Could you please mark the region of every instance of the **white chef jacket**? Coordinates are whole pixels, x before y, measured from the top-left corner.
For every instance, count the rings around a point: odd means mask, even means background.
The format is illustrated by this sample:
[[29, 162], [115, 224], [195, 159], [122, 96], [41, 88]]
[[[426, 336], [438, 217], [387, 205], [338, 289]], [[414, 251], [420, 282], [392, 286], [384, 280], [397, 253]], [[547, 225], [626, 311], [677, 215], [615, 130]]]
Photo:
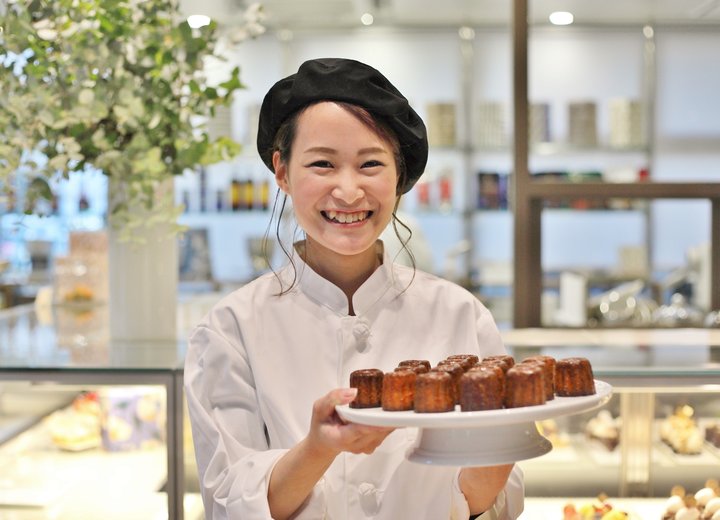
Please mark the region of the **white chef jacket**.
[[[334, 388], [348, 387], [350, 373], [355, 369], [374, 368], [390, 371], [403, 359], [428, 359], [433, 365], [450, 354], [473, 353], [483, 356], [505, 353], [501, 338], [489, 311], [467, 290], [447, 281], [416, 270], [395, 264], [387, 257], [352, 297], [355, 315], [349, 315], [347, 298], [340, 289], [317, 274], [295, 254], [298, 279], [292, 291], [278, 297], [279, 283], [272, 273], [264, 275], [220, 300], [191, 334], [185, 366], [185, 384], [204, 506], [208, 520], [271, 519], [267, 498], [269, 480], [274, 464], [286, 451], [304, 438], [309, 430], [313, 402]], [[372, 455], [343, 453], [335, 459], [295, 518], [350, 520], [372, 518], [381, 520], [468, 519], [470, 510], [458, 484], [459, 468], [419, 464], [407, 461], [404, 454], [416, 439], [417, 429], [401, 427], [390, 434]], [[492, 509], [479, 518], [514, 519], [523, 511], [522, 474], [517, 465]], [[294, 279], [291, 265], [278, 272], [287, 285]]]

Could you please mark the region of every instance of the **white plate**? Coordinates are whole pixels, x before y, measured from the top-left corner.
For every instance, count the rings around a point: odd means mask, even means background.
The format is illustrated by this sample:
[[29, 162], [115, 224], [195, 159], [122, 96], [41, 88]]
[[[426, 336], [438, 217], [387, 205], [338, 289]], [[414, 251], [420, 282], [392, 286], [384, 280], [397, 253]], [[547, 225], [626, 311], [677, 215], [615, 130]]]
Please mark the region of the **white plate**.
[[410, 461], [426, 464], [460, 466], [486, 466], [510, 463], [540, 456], [552, 450], [552, 444], [537, 431], [535, 421], [588, 411], [603, 405], [611, 398], [612, 388], [608, 383], [595, 380], [596, 394], [588, 396], [557, 398], [543, 405], [519, 408], [470, 412], [461, 412], [457, 406], [455, 411], [442, 413], [387, 412], [378, 408], [354, 409], [346, 405], [335, 407], [342, 420], [369, 425], [399, 427], [419, 427], [419, 433], [417, 443], [409, 449], [406, 455]]
[[341, 418], [346, 421], [375, 426], [435, 428], [479, 428], [491, 426], [514, 424], [546, 419], [583, 412], [603, 405], [611, 398], [612, 386], [602, 381], [595, 380], [596, 394], [576, 397], [558, 397], [542, 405], [516, 408], [467, 412], [462, 412], [457, 406], [455, 411], [440, 413], [416, 413], [412, 411], [392, 412], [385, 411], [380, 408], [367, 408], [361, 409], [351, 408], [347, 405], [338, 405], [336, 409]]

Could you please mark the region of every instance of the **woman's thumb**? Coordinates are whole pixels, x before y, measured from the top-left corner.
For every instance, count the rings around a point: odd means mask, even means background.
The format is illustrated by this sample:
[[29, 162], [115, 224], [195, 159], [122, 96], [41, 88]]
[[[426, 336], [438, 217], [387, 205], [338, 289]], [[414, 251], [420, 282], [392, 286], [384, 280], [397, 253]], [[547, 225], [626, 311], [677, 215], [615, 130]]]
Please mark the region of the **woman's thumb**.
[[337, 389], [332, 392], [333, 396], [333, 401], [335, 401], [335, 404], [340, 405], [347, 404], [353, 401], [357, 395], [358, 389], [356, 388], [340, 388], [342, 389]]

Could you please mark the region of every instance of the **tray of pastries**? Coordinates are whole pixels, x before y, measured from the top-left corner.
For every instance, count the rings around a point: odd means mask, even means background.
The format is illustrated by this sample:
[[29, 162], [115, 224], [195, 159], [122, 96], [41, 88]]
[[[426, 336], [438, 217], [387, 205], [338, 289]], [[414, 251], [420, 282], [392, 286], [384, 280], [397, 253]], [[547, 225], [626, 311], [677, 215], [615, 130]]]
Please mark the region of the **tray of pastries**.
[[411, 460], [426, 463], [472, 465], [503, 463], [540, 456], [553, 447], [538, 431], [535, 421], [588, 411], [605, 404], [611, 398], [612, 386], [594, 378], [591, 365], [586, 358], [555, 359], [549, 356], [534, 356], [517, 361], [510, 355], [480, 357], [470, 354], [458, 354], [447, 358], [432, 366], [428, 360], [405, 360], [389, 371], [373, 368], [354, 370], [350, 376], [349, 386], [358, 389], [357, 397], [349, 404], [336, 407], [338, 414], [344, 421], [376, 426], [421, 428], [417, 445], [408, 455]]

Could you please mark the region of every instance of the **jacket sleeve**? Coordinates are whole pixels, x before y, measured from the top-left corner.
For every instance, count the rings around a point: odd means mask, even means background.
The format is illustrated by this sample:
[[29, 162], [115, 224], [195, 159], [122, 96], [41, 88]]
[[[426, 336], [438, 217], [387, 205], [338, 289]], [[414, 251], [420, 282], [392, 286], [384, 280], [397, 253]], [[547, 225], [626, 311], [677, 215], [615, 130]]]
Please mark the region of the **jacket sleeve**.
[[[191, 335], [185, 363], [184, 383], [193, 436], [201, 490], [206, 516], [210, 520], [242, 519], [255, 520], [271, 518], [267, 497], [269, 478], [275, 463], [287, 450], [269, 449], [252, 374], [245, 352], [233, 345], [219, 333], [204, 325], [199, 325]], [[324, 507], [318, 491], [313, 493], [298, 518], [313, 514], [313, 510]]]
[[506, 354], [507, 352], [505, 348], [499, 331], [491, 313], [479, 300], [475, 299], [475, 308], [476, 330], [481, 356], [497, 355]]
[[[201, 325], [192, 333], [185, 363], [184, 381], [203, 501], [208, 518], [218, 520], [236, 517], [259, 519], [270, 518], [267, 496], [267, 485], [272, 466], [282, 453], [276, 450], [269, 451], [259, 410], [253, 380], [246, 358], [229, 344], [226, 339], [211, 329]], [[242, 513], [235, 516], [235, 510]]]
[[[524, 487], [522, 470], [516, 465], [515, 465], [507, 480], [505, 487], [498, 495], [492, 508], [480, 515], [476, 517], [476, 520], [516, 520], [524, 510]], [[458, 470], [454, 480], [451, 517], [452, 520], [468, 520], [470, 513], [469, 507], [464, 495], [460, 489], [459, 482], [459, 478], [460, 470]]]

